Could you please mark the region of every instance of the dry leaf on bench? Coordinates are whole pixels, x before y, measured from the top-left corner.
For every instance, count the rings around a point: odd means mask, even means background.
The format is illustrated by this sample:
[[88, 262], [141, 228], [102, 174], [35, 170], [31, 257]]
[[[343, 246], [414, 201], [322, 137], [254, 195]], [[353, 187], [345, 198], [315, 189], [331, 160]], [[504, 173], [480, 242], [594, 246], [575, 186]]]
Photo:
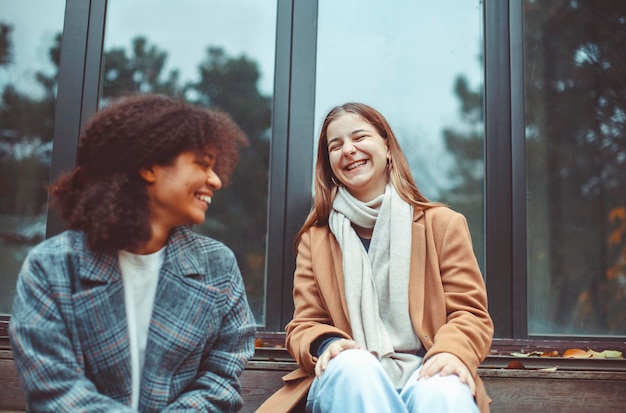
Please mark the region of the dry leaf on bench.
[[593, 356], [586, 351], [581, 349], [568, 349], [563, 353], [563, 357], [568, 358], [590, 358]]
[[622, 358], [622, 352], [615, 350], [605, 350], [601, 352], [597, 352], [591, 349], [590, 348], [587, 352], [594, 358]]
[[509, 362], [506, 368], [507, 369], [525, 369], [525, 368], [524, 364], [519, 361], [514, 360], [514, 361]]
[[555, 367], [545, 368], [538, 369], [538, 371], [546, 372], [550, 372], [557, 371], [558, 367], [559, 366], [553, 366]]

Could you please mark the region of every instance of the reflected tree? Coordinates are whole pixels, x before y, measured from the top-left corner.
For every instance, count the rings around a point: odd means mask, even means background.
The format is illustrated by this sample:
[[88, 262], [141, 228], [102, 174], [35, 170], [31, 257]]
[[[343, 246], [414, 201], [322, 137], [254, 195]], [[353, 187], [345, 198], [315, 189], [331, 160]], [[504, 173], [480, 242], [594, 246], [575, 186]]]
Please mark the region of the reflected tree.
[[539, 259], [550, 257], [540, 274], [529, 274], [531, 282], [540, 282], [550, 306], [530, 306], [531, 311], [540, 307], [543, 314], [534, 314], [535, 319], [547, 318], [551, 321], [547, 326], [537, 325], [546, 334], [562, 328], [562, 333], [605, 333], [622, 334], [626, 325], [626, 274], [610, 279], [606, 272], [620, 256], [608, 246], [610, 231], [609, 214], [614, 208], [626, 205], [626, 79], [623, 75], [626, 67], [626, 3], [586, 0], [572, 2], [526, 1], [525, 5], [525, 62], [527, 146], [529, 197], [541, 199], [548, 209], [542, 221], [536, 223], [537, 235], [545, 228], [547, 242], [542, 249], [529, 251]]
[[[626, 275], [624, 268], [626, 236], [616, 237], [616, 214], [626, 206], [626, 76], [626, 3], [588, 0], [570, 1], [525, 0], [524, 5], [526, 164], [527, 169], [529, 325], [532, 334], [622, 334], [626, 326]], [[455, 185], [445, 196], [446, 201], [461, 210], [481, 210], [477, 204], [482, 197], [482, 97], [479, 91], [472, 91], [463, 77], [458, 77], [455, 87], [465, 128], [444, 130], [445, 143], [457, 162], [451, 174]]]
[[466, 216], [472, 237], [475, 255], [483, 269], [484, 242], [478, 235], [483, 233], [483, 213], [484, 159], [484, 117], [482, 85], [475, 90], [471, 89], [467, 80], [464, 76], [458, 76], [455, 82], [454, 91], [460, 102], [461, 128], [443, 128], [443, 137], [446, 148], [455, 157], [455, 162], [449, 173], [449, 177], [452, 185], [442, 193], [441, 200]]
[[0, 314], [8, 314], [14, 294], [16, 278], [23, 259], [30, 248], [43, 239], [45, 231], [47, 195], [46, 188], [48, 183], [54, 125], [54, 120], [57, 78], [60, 53], [61, 35], [53, 36], [48, 55], [53, 67], [52, 75], [47, 75], [41, 71], [36, 71], [30, 84], [25, 87], [12, 82], [12, 72], [17, 71], [19, 79], [24, 77], [24, 67], [15, 66], [12, 36], [14, 31], [11, 25], [0, 22], [0, 265]]
[[199, 66], [200, 81], [186, 84], [185, 93], [189, 100], [204, 105], [218, 108], [230, 114], [246, 133], [250, 141], [250, 146], [242, 150], [239, 163], [233, 175], [231, 185], [219, 192], [203, 226], [203, 230], [226, 243], [236, 252], [249, 292], [248, 296], [255, 315], [261, 314], [264, 291], [265, 247], [267, 212], [267, 198], [270, 142], [271, 110], [271, 98], [262, 95], [258, 88], [260, 73], [257, 63], [244, 56], [234, 57], [228, 56], [222, 48], [208, 47], [205, 59]]
[[0, 22], [0, 66], [6, 66], [11, 62], [12, 58], [12, 46], [10, 36], [13, 27], [5, 23]]
[[154, 45], [150, 45], [145, 37], [139, 36], [133, 39], [129, 54], [124, 48], [111, 48], [104, 53], [103, 92], [102, 97], [105, 103], [110, 99], [134, 93], [155, 93], [175, 97], [181, 97], [181, 89], [179, 83], [179, 71], [171, 70], [167, 75], [163, 74], [168, 54]]
[[[59, 34], [54, 38], [53, 45], [49, 51], [49, 57], [55, 69], [53, 75], [49, 76], [40, 71], [35, 72], [35, 81], [44, 93], [40, 95], [19, 91], [11, 82], [5, 82], [1, 85], [0, 110], [0, 213], [10, 215], [34, 216], [43, 214], [47, 200], [45, 188], [48, 182], [52, 139], [54, 127], [55, 100], [60, 53], [61, 35]], [[0, 70], [7, 69], [12, 65], [11, 25], [0, 24]], [[42, 233], [29, 242], [35, 242], [41, 239]]]

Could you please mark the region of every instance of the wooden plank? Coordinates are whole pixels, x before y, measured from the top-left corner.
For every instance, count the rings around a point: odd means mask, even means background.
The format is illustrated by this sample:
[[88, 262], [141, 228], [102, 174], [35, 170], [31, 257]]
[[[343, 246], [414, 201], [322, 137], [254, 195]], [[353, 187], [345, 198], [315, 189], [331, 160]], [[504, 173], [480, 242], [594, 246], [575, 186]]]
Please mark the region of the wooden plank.
[[[567, 370], [545, 371], [527, 369], [519, 370], [496, 368], [480, 368], [479, 373], [485, 384], [488, 393], [493, 400], [491, 411], [495, 413], [533, 412], [537, 411], [592, 412], [621, 411], [626, 404], [626, 371]], [[295, 369], [297, 365], [293, 360], [288, 361], [251, 360], [241, 378], [244, 401], [243, 413], [254, 412], [262, 402], [282, 386], [282, 376]], [[0, 413], [24, 411], [25, 401], [17, 377], [17, 372], [9, 351], [0, 350]], [[269, 352], [273, 359], [285, 360], [285, 357], [278, 352]]]
[[[493, 399], [491, 411], [495, 413], [548, 411], [579, 412], [593, 412], [620, 411], [626, 404], [626, 372], [613, 372], [559, 371], [549, 372], [529, 370], [479, 369], [479, 374], [485, 384], [489, 396]], [[243, 391], [245, 403], [243, 412], [253, 412], [268, 397], [282, 386], [282, 377], [290, 366], [285, 363], [274, 365], [270, 362], [265, 364], [257, 363], [253, 368], [245, 370], [242, 376]]]
[[242, 395], [244, 399], [244, 406], [240, 412], [245, 413], [252, 413], [271, 395], [283, 385], [282, 377], [287, 373], [281, 370], [250, 370], [246, 369], [241, 377], [242, 387]]
[[608, 379], [609, 375], [600, 380], [596, 374], [595, 378], [585, 379], [569, 377], [565, 374], [557, 375], [519, 375], [481, 375], [488, 393], [493, 400], [490, 411], [500, 413], [533, 412], [543, 411], [577, 413], [613, 412], [622, 411], [626, 405], [626, 380], [622, 378], [618, 380]]
[[12, 410], [25, 411], [25, 400], [22, 389], [17, 376], [17, 372], [13, 360], [5, 358], [0, 358], [0, 411], [7, 410]]

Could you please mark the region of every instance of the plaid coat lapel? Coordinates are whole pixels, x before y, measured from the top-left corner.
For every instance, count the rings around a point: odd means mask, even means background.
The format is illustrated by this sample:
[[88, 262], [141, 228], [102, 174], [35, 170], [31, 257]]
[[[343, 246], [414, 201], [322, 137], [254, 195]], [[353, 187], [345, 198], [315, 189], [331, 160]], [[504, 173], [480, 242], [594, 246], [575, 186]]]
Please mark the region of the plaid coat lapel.
[[140, 405], [147, 407], [166, 404], [170, 394], [177, 394], [182, 390], [178, 387], [189, 380], [188, 374], [195, 375], [194, 369], [198, 369], [204, 348], [200, 343], [206, 343], [208, 337], [217, 335], [213, 328], [220, 325], [220, 320], [213, 320], [214, 313], [211, 309], [222, 298], [220, 292], [200, 280], [207, 275], [207, 268], [202, 268], [195, 257], [197, 253], [192, 239], [186, 235], [185, 229], [175, 229], [170, 237], [157, 288], [148, 338], [142, 383], [150, 385], [143, 385], [140, 397]]
[[77, 333], [80, 338], [82, 354], [88, 359], [82, 360], [87, 377], [97, 377], [100, 388], [104, 382], [107, 389], [98, 388], [102, 392], [108, 394], [121, 401], [130, 402], [130, 355], [125, 308], [123, 283], [116, 253], [94, 252], [87, 250], [80, 257], [78, 268], [78, 281], [73, 298], [74, 313], [76, 318]]

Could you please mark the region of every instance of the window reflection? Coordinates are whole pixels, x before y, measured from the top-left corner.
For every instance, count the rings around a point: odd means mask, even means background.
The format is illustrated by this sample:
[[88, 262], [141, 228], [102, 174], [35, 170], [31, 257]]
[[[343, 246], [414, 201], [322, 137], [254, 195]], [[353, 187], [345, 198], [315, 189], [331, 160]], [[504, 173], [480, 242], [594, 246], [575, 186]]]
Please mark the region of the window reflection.
[[530, 334], [605, 335], [622, 335], [626, 328], [626, 190], [626, 77], [626, 4], [622, 2], [583, 0], [573, 2], [527, 1], [524, 5], [526, 130], [528, 205], [528, 241], [529, 329]]
[[264, 324], [264, 302], [268, 174], [271, 127], [271, 104], [273, 84], [277, 1], [240, 0], [227, 2], [188, 0], [155, 4], [152, 0], [136, 0], [132, 2], [112, 0], [108, 2], [102, 80], [101, 104], [105, 105], [110, 99], [130, 93], [156, 93], [181, 97], [207, 107], [217, 107], [229, 113], [248, 135], [251, 145], [242, 152], [230, 186], [217, 193], [203, 225], [196, 227], [197, 231], [222, 241], [234, 250], [244, 277], [250, 303], [258, 323]]
[[350, 101], [359, 101], [375, 107], [388, 119], [407, 157], [417, 184], [423, 194], [433, 200], [446, 202], [454, 209], [466, 215], [473, 238], [475, 252], [482, 268], [483, 258], [483, 196], [484, 166], [483, 149], [484, 137], [482, 43], [483, 25], [483, 8], [481, 0], [461, 2], [346, 0], [340, 2], [320, 0], [318, 23], [315, 126], [318, 134], [324, 116], [331, 107]]
[[22, 262], [30, 248], [43, 239], [45, 233], [47, 202], [46, 186], [48, 182], [52, 147], [57, 80], [65, 4], [65, 0], [52, 0], [44, 2], [33, 0], [22, 0], [18, 2], [3, 2], [0, 6], [0, 314], [9, 314], [12, 302], [18, 273]]

